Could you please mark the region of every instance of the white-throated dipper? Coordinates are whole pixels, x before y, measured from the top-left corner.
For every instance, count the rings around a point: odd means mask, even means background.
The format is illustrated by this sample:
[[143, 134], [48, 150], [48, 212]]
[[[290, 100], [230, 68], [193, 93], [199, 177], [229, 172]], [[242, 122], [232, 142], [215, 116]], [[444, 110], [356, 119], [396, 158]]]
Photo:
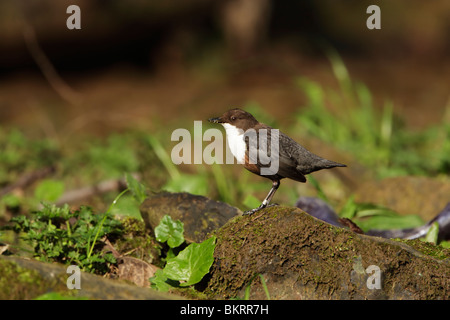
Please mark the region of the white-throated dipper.
[[[243, 110], [236, 108], [225, 112], [222, 116], [209, 119], [210, 122], [222, 124], [226, 131], [227, 139], [230, 150], [239, 163], [243, 164], [245, 168], [253, 173], [267, 178], [272, 180], [272, 187], [268, 194], [259, 207], [245, 212], [244, 214], [251, 214], [263, 208], [267, 207], [280, 184], [281, 179], [286, 178], [305, 183], [306, 181], [305, 175], [322, 169], [328, 169], [336, 167], [346, 167], [346, 165], [325, 159], [310, 152], [291, 138], [278, 130], [259, 122], [249, 113]], [[276, 162], [276, 166], [272, 165]]]

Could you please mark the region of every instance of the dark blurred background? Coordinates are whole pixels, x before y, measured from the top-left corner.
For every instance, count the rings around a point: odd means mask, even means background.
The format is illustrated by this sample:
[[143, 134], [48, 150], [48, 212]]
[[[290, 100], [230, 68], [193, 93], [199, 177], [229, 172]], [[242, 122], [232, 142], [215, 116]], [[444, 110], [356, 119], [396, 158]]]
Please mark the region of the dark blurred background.
[[[247, 0], [208, 1], [204, 0], [162, 1], [73, 0], [69, 1], [29, 0], [1, 0], [0, 5], [0, 126], [18, 126], [31, 134], [45, 135], [93, 133], [102, 134], [131, 127], [150, 130], [156, 122], [162, 124], [179, 118], [189, 122], [220, 114], [231, 107], [256, 104], [281, 122], [290, 120], [291, 114], [305, 103], [305, 97], [294, 83], [295, 77], [303, 76], [330, 87], [338, 86], [326, 53], [331, 47], [340, 54], [352, 78], [367, 85], [376, 100], [392, 99], [396, 112], [403, 116], [412, 128], [421, 128], [440, 120], [449, 101], [450, 71], [450, 1], [398, 0], [394, 1], [320, 0], [289, 1]], [[381, 30], [370, 30], [366, 28], [367, 6], [375, 4], [381, 8]], [[81, 8], [81, 30], [66, 29], [67, 7], [74, 4]]]

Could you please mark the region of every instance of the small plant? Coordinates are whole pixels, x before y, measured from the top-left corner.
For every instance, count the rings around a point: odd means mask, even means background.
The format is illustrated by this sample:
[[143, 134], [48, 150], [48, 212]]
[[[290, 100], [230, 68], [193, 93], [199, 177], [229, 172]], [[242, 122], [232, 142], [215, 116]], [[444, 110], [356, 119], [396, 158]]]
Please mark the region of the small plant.
[[146, 187], [142, 184], [131, 174], [128, 173], [125, 175], [126, 179], [127, 189], [123, 193], [130, 191], [128, 195], [120, 196], [111, 208], [111, 213], [115, 216], [124, 216], [133, 218], [138, 220], [142, 220], [141, 213], [140, 215], [139, 207], [147, 197]]
[[167, 291], [172, 287], [187, 287], [195, 284], [201, 281], [203, 277], [207, 274], [214, 260], [213, 254], [215, 247], [215, 235], [201, 243], [191, 243], [184, 249], [174, 256], [173, 249], [184, 243], [183, 229], [183, 225], [181, 221], [173, 221], [171, 217], [166, 215], [155, 229], [155, 235], [157, 240], [163, 242], [167, 242], [170, 248], [166, 260], [165, 268], [156, 272], [154, 277], [150, 278], [152, 288], [162, 291]]

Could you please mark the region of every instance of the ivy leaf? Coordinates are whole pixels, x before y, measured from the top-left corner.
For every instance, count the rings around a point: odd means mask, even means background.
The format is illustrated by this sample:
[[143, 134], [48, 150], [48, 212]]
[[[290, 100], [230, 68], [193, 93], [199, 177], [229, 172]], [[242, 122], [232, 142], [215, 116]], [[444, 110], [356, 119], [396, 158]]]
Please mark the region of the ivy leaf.
[[208, 272], [214, 260], [213, 253], [214, 253], [216, 236], [214, 236], [199, 244], [197, 243], [192, 243], [178, 254], [175, 258], [168, 259], [165, 267], [163, 271], [165, 276], [170, 279], [180, 281], [180, 286], [189, 286], [199, 282]]
[[162, 242], [167, 242], [170, 248], [174, 248], [180, 246], [184, 241], [184, 235], [183, 237], [184, 229], [184, 224], [180, 220], [174, 221], [169, 215], [165, 215], [161, 220], [159, 224], [155, 229], [155, 236], [157, 241]]
[[171, 287], [167, 282], [167, 277], [163, 274], [163, 270], [159, 269], [155, 272], [154, 276], [149, 279], [149, 280], [151, 284], [151, 288], [158, 290], [158, 291], [167, 292]]

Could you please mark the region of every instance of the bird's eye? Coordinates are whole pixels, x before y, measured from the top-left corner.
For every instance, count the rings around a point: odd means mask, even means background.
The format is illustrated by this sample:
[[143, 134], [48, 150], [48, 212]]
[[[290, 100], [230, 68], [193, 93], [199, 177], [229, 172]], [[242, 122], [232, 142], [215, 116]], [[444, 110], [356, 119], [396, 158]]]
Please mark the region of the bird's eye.
[[237, 117], [233, 116], [231, 118], [232, 121], [236, 120], [236, 118]]

